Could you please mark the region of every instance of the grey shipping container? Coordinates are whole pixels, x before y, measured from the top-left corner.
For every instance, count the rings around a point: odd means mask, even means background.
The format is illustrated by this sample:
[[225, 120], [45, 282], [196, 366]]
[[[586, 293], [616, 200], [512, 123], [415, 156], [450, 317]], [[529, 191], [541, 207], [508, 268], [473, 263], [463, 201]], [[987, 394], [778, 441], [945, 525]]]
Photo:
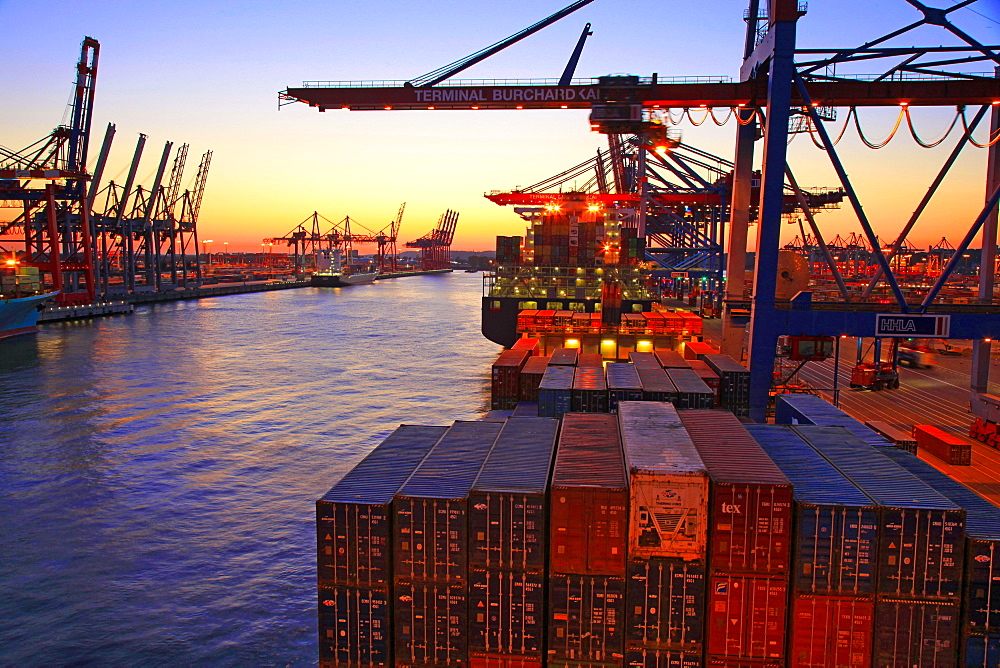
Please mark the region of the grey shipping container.
[[634, 365], [623, 363], [609, 363], [606, 367], [606, 379], [608, 388], [609, 410], [616, 412], [621, 401], [639, 401], [643, 400], [642, 385]]
[[463, 582], [466, 576], [467, 549], [468, 495], [503, 425], [498, 422], [459, 422], [452, 425], [396, 494], [393, 504], [394, 517], [394, 579], [407, 581]]
[[572, 348], [558, 348], [553, 351], [548, 364], [551, 366], [576, 366], [579, 352], [578, 349]]
[[705, 466], [672, 404], [661, 402], [624, 402], [619, 405], [619, 423], [626, 464], [629, 472], [630, 499], [629, 526], [629, 555], [633, 557], [677, 557], [689, 560], [704, 559], [707, 538], [709, 481]]
[[469, 519], [470, 532], [469, 549], [471, 566], [481, 568], [543, 571], [546, 565], [547, 527], [548, 510], [546, 492], [559, 426], [558, 420], [542, 418], [510, 418], [504, 426], [471, 491]]
[[466, 663], [468, 653], [468, 604], [466, 587], [438, 583], [412, 583], [398, 582], [393, 587], [394, 599], [393, 604], [394, 660], [396, 666], [446, 666]]
[[736, 415], [745, 416], [749, 414], [750, 375], [748, 370], [734, 359], [726, 355], [716, 354], [705, 354], [702, 359], [720, 376], [720, 402], [722, 406], [730, 410]]
[[796, 592], [825, 595], [872, 595], [875, 590], [877, 555], [880, 522], [877, 505], [840, 471], [804, 441], [791, 428], [771, 425], [746, 425], [746, 429], [768, 454], [794, 486], [793, 494], [796, 506], [792, 583]]
[[653, 353], [661, 366], [665, 369], [691, 369], [692, 367], [687, 359], [677, 352], [672, 350], [658, 350]]
[[654, 369], [658, 369], [662, 368], [659, 361], [656, 357], [654, 353], [648, 352], [629, 352], [629, 361], [638, 369], [643, 368]]
[[317, 503], [317, 575], [320, 584], [371, 585], [391, 583], [392, 498], [448, 428], [436, 426], [401, 425], [325, 494]]
[[538, 389], [538, 417], [560, 417], [565, 413], [572, 411], [572, 390], [575, 371], [574, 367], [568, 366], [551, 366], [546, 370]]
[[700, 376], [693, 369], [664, 369], [676, 389], [676, 399], [675, 404], [678, 409], [713, 409], [715, 404], [715, 395], [711, 388], [701, 380]]
[[882, 529], [880, 538], [877, 593], [896, 598], [955, 598], [960, 594], [963, 577], [965, 530], [965, 511], [920, 480], [841, 427], [797, 426], [792, 428], [879, 505]]
[[516, 572], [471, 569], [470, 573], [469, 592], [469, 651], [476, 653], [487, 653], [512, 655], [541, 661], [544, 657], [545, 621], [545, 575], [541, 572], [520, 571]]
[[692, 652], [681, 650], [667, 650], [636, 648], [637, 649], [626, 649], [625, 666], [629, 668], [702, 668], [702, 655], [700, 651]]
[[626, 585], [626, 645], [631, 648], [661, 648], [682, 649], [693, 653], [700, 650], [704, 639], [706, 568], [704, 561], [686, 561], [674, 558], [633, 560], [629, 564]]
[[391, 636], [389, 587], [338, 587], [319, 587], [319, 657], [321, 662], [347, 666], [392, 666], [391, 652], [393, 640]]
[[676, 389], [664, 370], [658, 366], [654, 368], [650, 367], [638, 366], [636, 368], [643, 390], [643, 401], [672, 402], [676, 400]]
[[939, 601], [897, 600], [877, 600], [875, 607], [874, 660], [873, 665], [878, 667], [911, 666], [922, 668], [950, 668], [957, 666], [958, 652], [958, 607], [955, 603]]
[[625, 592], [623, 577], [584, 575], [568, 575], [551, 573], [549, 577], [548, 652], [549, 661], [611, 662], [620, 663], [623, 659], [625, 622], [624, 617]]

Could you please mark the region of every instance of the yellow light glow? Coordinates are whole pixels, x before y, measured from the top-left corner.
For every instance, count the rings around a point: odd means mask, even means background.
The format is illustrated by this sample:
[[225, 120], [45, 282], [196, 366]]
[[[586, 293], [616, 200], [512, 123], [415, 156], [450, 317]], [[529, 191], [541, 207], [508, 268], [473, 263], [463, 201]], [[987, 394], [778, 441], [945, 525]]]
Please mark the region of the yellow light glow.
[[636, 342], [636, 348], [637, 352], [652, 352], [653, 348], [652, 341], [640, 340]]
[[580, 339], [566, 339], [565, 344], [565, 348], [580, 348]]
[[7, 260], [6, 261], [6, 265], [9, 266], [14, 266], [19, 262], [15, 259], [9, 259]]
[[589, 205], [588, 208], [589, 211], [595, 212], [600, 210], [600, 205]]

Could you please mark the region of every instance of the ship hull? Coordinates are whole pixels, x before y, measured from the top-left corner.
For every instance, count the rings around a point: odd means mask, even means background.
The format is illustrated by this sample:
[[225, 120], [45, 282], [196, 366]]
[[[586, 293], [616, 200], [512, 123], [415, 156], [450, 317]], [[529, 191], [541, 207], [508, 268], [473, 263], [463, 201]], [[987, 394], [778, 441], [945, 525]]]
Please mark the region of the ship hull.
[[314, 286], [325, 287], [342, 287], [373, 283], [378, 274], [371, 273], [344, 275], [339, 274], [313, 274], [310, 279], [310, 284]]
[[0, 339], [23, 334], [31, 333], [37, 331], [37, 321], [41, 310], [40, 306], [47, 300], [54, 296], [54, 294], [34, 295], [34, 296], [0, 300]]

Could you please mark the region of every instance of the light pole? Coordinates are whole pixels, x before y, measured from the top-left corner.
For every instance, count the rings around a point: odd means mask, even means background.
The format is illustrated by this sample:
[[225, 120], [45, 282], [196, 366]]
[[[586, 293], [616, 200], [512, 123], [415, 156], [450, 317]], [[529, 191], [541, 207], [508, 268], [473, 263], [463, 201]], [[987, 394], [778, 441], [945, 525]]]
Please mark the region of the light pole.
[[229, 243], [227, 242], [223, 242], [224, 246], [224, 264], [231, 264], [231, 261], [229, 261], [228, 254], [228, 247]]
[[206, 262], [208, 267], [210, 268], [212, 264], [211, 260], [210, 245], [214, 242], [211, 240], [202, 240], [203, 252], [206, 256]]

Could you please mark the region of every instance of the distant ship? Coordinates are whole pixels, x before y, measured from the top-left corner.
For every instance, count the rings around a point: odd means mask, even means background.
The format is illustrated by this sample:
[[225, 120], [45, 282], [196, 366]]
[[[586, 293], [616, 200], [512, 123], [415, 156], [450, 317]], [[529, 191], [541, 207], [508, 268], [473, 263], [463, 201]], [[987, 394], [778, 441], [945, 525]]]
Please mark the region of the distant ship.
[[38, 317], [43, 307], [44, 302], [54, 297], [57, 293], [53, 292], [44, 294], [0, 299], [0, 339], [21, 334], [30, 333], [36, 331]]
[[379, 272], [362, 272], [354, 271], [343, 261], [339, 251], [319, 251], [316, 256], [316, 262], [317, 270], [311, 275], [310, 284], [314, 286], [325, 287], [342, 287], [373, 283]]

